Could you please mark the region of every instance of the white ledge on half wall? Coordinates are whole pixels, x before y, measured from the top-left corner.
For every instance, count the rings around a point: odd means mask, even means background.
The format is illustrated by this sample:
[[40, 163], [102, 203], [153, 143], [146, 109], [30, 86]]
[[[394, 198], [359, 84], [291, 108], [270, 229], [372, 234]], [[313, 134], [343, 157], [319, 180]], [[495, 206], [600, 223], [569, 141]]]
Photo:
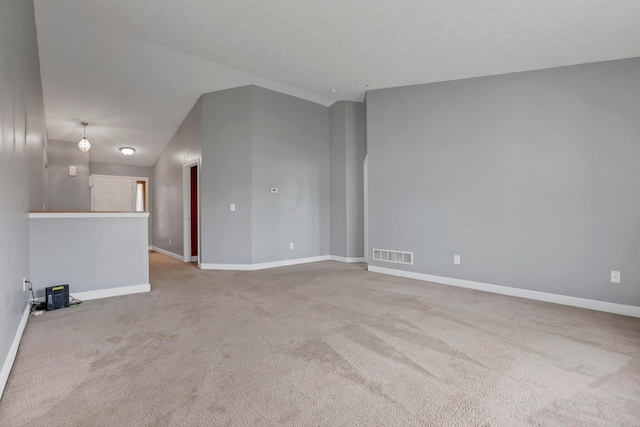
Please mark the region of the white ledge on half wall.
[[498, 294], [564, 305], [623, 315], [640, 318], [640, 307], [562, 295], [548, 293], [485, 283], [413, 272], [369, 265], [368, 271], [378, 273], [412, 279], [477, 290]]
[[38, 211], [29, 213], [29, 218], [106, 218], [149, 218], [149, 212], [99, 212], [95, 211], [79, 212], [70, 212]]

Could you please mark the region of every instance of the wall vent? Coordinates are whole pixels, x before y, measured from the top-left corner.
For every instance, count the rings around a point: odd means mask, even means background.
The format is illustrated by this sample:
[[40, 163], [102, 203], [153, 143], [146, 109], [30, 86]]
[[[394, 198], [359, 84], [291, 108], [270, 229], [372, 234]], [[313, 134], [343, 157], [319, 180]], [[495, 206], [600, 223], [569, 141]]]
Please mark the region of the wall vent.
[[380, 249], [373, 249], [373, 259], [375, 260], [389, 262], [404, 264], [413, 265], [414, 254], [410, 252], [404, 252], [388, 250]]

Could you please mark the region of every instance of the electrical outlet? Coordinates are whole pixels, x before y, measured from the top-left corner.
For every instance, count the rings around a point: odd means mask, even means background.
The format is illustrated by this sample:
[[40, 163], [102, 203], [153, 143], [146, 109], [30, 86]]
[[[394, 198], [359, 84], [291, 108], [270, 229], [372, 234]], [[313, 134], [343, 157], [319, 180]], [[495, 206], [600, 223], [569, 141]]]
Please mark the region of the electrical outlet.
[[234, 204], [230, 204], [230, 211], [234, 212], [235, 210], [236, 212], [236, 205]]
[[290, 249], [293, 250], [294, 248], [294, 243], [290, 243]]
[[621, 275], [620, 271], [611, 271], [611, 282], [614, 283], [621, 283]]
[[454, 264], [461, 264], [461, 259], [460, 255], [454, 255]]
[[23, 292], [27, 291], [26, 290], [26, 278], [23, 277], [22, 285], [23, 289]]
[[169, 238], [168, 240], [169, 246], [171, 243], [171, 238]]

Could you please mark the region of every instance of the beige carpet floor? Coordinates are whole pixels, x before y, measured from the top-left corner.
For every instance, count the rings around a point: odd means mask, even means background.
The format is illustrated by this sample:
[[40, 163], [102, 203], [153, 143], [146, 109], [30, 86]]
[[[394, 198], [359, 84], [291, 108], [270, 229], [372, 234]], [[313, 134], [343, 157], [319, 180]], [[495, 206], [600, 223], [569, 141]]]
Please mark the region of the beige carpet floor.
[[156, 253], [151, 255], [151, 293], [88, 301], [81, 305], [30, 318], [0, 408], [0, 426], [513, 426], [640, 426], [640, 319], [573, 308], [369, 273], [360, 265], [326, 262], [253, 272], [207, 272]]

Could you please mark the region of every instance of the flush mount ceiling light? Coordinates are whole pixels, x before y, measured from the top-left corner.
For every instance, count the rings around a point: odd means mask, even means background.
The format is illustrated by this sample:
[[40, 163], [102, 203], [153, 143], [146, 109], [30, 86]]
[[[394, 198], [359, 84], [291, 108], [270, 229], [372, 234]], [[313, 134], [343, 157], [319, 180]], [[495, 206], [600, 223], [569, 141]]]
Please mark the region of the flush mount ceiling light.
[[123, 154], [129, 156], [133, 154], [136, 150], [134, 148], [126, 147], [122, 147], [118, 150]]
[[89, 124], [86, 122], [81, 122], [81, 123], [83, 127], [83, 136], [79, 143], [78, 144], [78, 148], [84, 153], [88, 152], [91, 148], [91, 144], [90, 143], [86, 137], [86, 126]]

